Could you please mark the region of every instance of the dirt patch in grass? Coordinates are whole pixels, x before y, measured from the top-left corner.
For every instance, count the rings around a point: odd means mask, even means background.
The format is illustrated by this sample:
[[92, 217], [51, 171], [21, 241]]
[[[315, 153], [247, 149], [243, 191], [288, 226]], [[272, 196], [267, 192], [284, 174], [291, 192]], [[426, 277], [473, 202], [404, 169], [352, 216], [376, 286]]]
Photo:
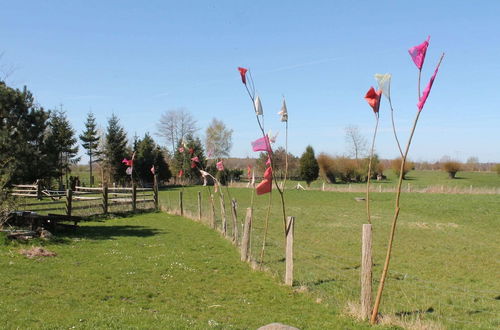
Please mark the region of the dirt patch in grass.
[[56, 253], [45, 249], [41, 247], [33, 247], [29, 249], [20, 249], [19, 253], [29, 258], [44, 257], [53, 257], [57, 255]]

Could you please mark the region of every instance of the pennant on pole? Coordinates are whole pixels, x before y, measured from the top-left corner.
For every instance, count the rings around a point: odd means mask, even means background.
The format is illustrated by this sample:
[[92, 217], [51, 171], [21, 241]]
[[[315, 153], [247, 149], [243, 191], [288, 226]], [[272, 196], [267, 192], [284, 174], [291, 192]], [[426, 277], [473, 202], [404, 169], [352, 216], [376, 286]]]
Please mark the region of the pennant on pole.
[[153, 164], [150, 170], [153, 175], [155, 174], [155, 167]]
[[423, 108], [430, 93], [430, 91], [433, 85], [433, 83], [438, 72], [439, 67], [442, 59], [444, 57], [444, 53], [441, 57], [440, 61], [438, 63], [433, 75], [430, 80], [428, 84], [424, 90], [422, 95], [420, 98], [418, 103], [416, 104], [420, 112]]
[[216, 163], [216, 167], [218, 171], [224, 171], [224, 167], [222, 159], [221, 161], [220, 161]]
[[271, 192], [272, 188], [272, 168], [268, 167], [265, 172], [263, 181], [256, 187], [256, 191], [257, 195], [260, 195]]
[[261, 151], [263, 151], [272, 152], [269, 139], [267, 135], [266, 136], [251, 142], [252, 148], [254, 152]]
[[282, 117], [280, 118], [281, 122], [287, 122], [288, 120], [288, 115], [286, 103], [284, 98], [283, 101], [282, 107], [279, 113], [278, 114]]
[[257, 95], [255, 99], [254, 103], [256, 114], [257, 115], [263, 115], [263, 111], [261, 101], [259, 96]]
[[389, 73], [385, 73], [387, 74], [375, 74], [375, 78], [378, 84], [379, 88], [387, 99], [390, 99], [390, 84], [392, 75]]
[[380, 90], [376, 91], [372, 86], [367, 93], [366, 92], [365, 98], [368, 103], [372, 108], [375, 114], [378, 114], [380, 105], [380, 101], [382, 93], [382, 91]]
[[427, 49], [429, 45], [430, 36], [429, 35], [426, 41], [425, 41], [421, 44], [410, 48], [408, 51], [413, 61], [419, 70], [421, 70], [425, 59]]
[[238, 69], [240, 73], [242, 81], [242, 83], [246, 85], [246, 74], [248, 70], [248, 69], [242, 67], [238, 67]]

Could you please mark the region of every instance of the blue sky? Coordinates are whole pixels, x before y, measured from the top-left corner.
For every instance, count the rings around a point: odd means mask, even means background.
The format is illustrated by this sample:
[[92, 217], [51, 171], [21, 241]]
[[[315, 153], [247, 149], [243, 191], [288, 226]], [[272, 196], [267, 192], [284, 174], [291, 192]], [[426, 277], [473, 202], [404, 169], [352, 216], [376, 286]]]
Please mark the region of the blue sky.
[[[16, 87], [28, 86], [40, 104], [51, 110], [62, 104], [77, 133], [81, 132], [88, 111], [92, 109], [103, 128], [114, 111], [130, 136], [156, 132], [156, 123], [165, 110], [186, 107], [198, 121], [200, 137], [213, 117], [223, 120], [233, 131], [233, 156], [253, 156], [249, 142], [260, 136], [251, 105], [236, 68], [242, 66], [250, 68], [264, 108], [266, 127], [279, 132], [278, 145], [283, 144], [284, 130], [277, 114], [280, 108], [282, 96], [286, 97], [289, 114], [289, 143], [291, 152], [299, 156], [310, 143], [317, 153], [344, 154], [346, 150], [344, 127], [356, 124], [367, 139], [371, 137], [375, 118], [363, 97], [370, 86], [375, 85], [374, 74], [390, 72], [394, 76], [391, 89], [400, 139], [406, 141], [416, 110], [418, 72], [407, 53], [407, 49], [422, 42], [431, 34], [431, 39], [423, 71], [422, 86], [426, 85], [442, 52], [446, 53], [432, 91], [420, 119], [410, 154], [412, 160], [438, 161], [444, 154], [463, 161], [473, 155], [483, 162], [500, 162], [500, 63], [498, 59], [500, 54], [500, 1], [286, 1], [0, 1], [0, 51], [4, 53], [0, 65], [17, 68], [6, 82]], [[388, 106], [384, 99], [381, 108], [381, 126], [376, 148], [382, 158], [395, 158], [398, 153], [392, 134]]]

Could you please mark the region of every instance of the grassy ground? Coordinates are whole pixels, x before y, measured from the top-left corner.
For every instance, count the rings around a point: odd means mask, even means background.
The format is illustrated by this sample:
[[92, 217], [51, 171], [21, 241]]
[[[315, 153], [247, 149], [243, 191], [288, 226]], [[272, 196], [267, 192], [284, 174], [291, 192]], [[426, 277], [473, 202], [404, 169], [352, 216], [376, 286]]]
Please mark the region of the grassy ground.
[[[500, 227], [500, 206], [498, 195], [466, 195], [405, 193], [402, 198], [401, 210], [391, 268], [382, 303], [381, 312], [391, 317], [412, 319], [421, 318], [452, 328], [500, 328], [500, 283], [497, 276], [500, 272], [498, 234]], [[351, 302], [357, 302], [359, 294], [359, 278], [361, 225], [365, 222], [365, 202], [358, 202], [353, 198], [364, 194], [296, 190], [287, 192], [288, 214], [296, 216], [295, 241], [295, 287], [302, 286], [337, 310], [342, 310]], [[378, 282], [383, 262], [392, 214], [394, 194], [390, 193], [372, 193], [374, 243], [374, 281]], [[279, 196], [274, 193], [269, 236], [266, 248], [265, 266], [282, 279], [284, 270], [283, 223], [280, 214]], [[256, 197], [254, 230], [252, 238], [252, 254], [257, 260], [262, 242], [265, 213], [268, 195]], [[207, 188], [201, 187], [184, 188], [184, 205], [188, 213], [196, 214], [196, 191], [203, 191], [203, 212], [207, 218], [209, 209]], [[240, 226], [246, 208], [250, 203], [250, 189], [230, 189], [230, 195], [238, 200]], [[176, 208], [178, 201], [178, 190], [171, 190], [160, 193], [161, 202], [167, 207]], [[221, 222], [218, 204], [216, 200], [218, 226]], [[229, 213], [229, 202], [225, 205]]]
[[75, 232], [62, 232], [57, 242], [43, 243], [46, 249], [58, 253], [56, 257], [29, 259], [18, 254], [20, 249], [32, 245], [16, 244], [0, 245], [0, 274], [2, 281], [0, 288], [0, 323], [3, 329], [29, 328], [52, 329], [132, 329], [192, 329], [223, 328], [254, 329], [270, 322], [281, 322], [302, 328], [325, 329], [368, 328], [348, 319], [339, 317], [335, 308], [328, 304], [316, 304], [309, 295], [300, 294], [280, 285], [268, 274], [250, 270], [247, 264], [241, 263], [234, 247], [215, 232], [202, 225], [183, 218], [157, 213], [86, 223]]

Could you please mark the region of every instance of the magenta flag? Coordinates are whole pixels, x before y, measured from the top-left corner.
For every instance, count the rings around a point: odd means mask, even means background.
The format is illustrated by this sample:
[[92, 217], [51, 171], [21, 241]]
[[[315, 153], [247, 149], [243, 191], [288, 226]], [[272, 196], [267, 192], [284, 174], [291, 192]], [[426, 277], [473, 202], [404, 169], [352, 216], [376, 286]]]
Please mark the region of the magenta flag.
[[422, 44], [412, 47], [408, 51], [412, 59], [419, 70], [421, 70], [425, 59], [427, 49], [429, 45], [430, 36], [428, 36], [427, 40], [422, 43]]
[[253, 142], [251, 142], [252, 148], [254, 152], [259, 151], [263, 151], [272, 152], [272, 151], [269, 139], [267, 135], [265, 137], [258, 139]]
[[441, 57], [440, 61], [439, 61], [434, 73], [425, 89], [424, 90], [422, 95], [420, 98], [418, 103], [416, 104], [420, 112], [423, 108], [430, 93], [430, 91], [433, 85], [433, 83], [437, 74], [441, 61], [444, 56], [444, 53]]

